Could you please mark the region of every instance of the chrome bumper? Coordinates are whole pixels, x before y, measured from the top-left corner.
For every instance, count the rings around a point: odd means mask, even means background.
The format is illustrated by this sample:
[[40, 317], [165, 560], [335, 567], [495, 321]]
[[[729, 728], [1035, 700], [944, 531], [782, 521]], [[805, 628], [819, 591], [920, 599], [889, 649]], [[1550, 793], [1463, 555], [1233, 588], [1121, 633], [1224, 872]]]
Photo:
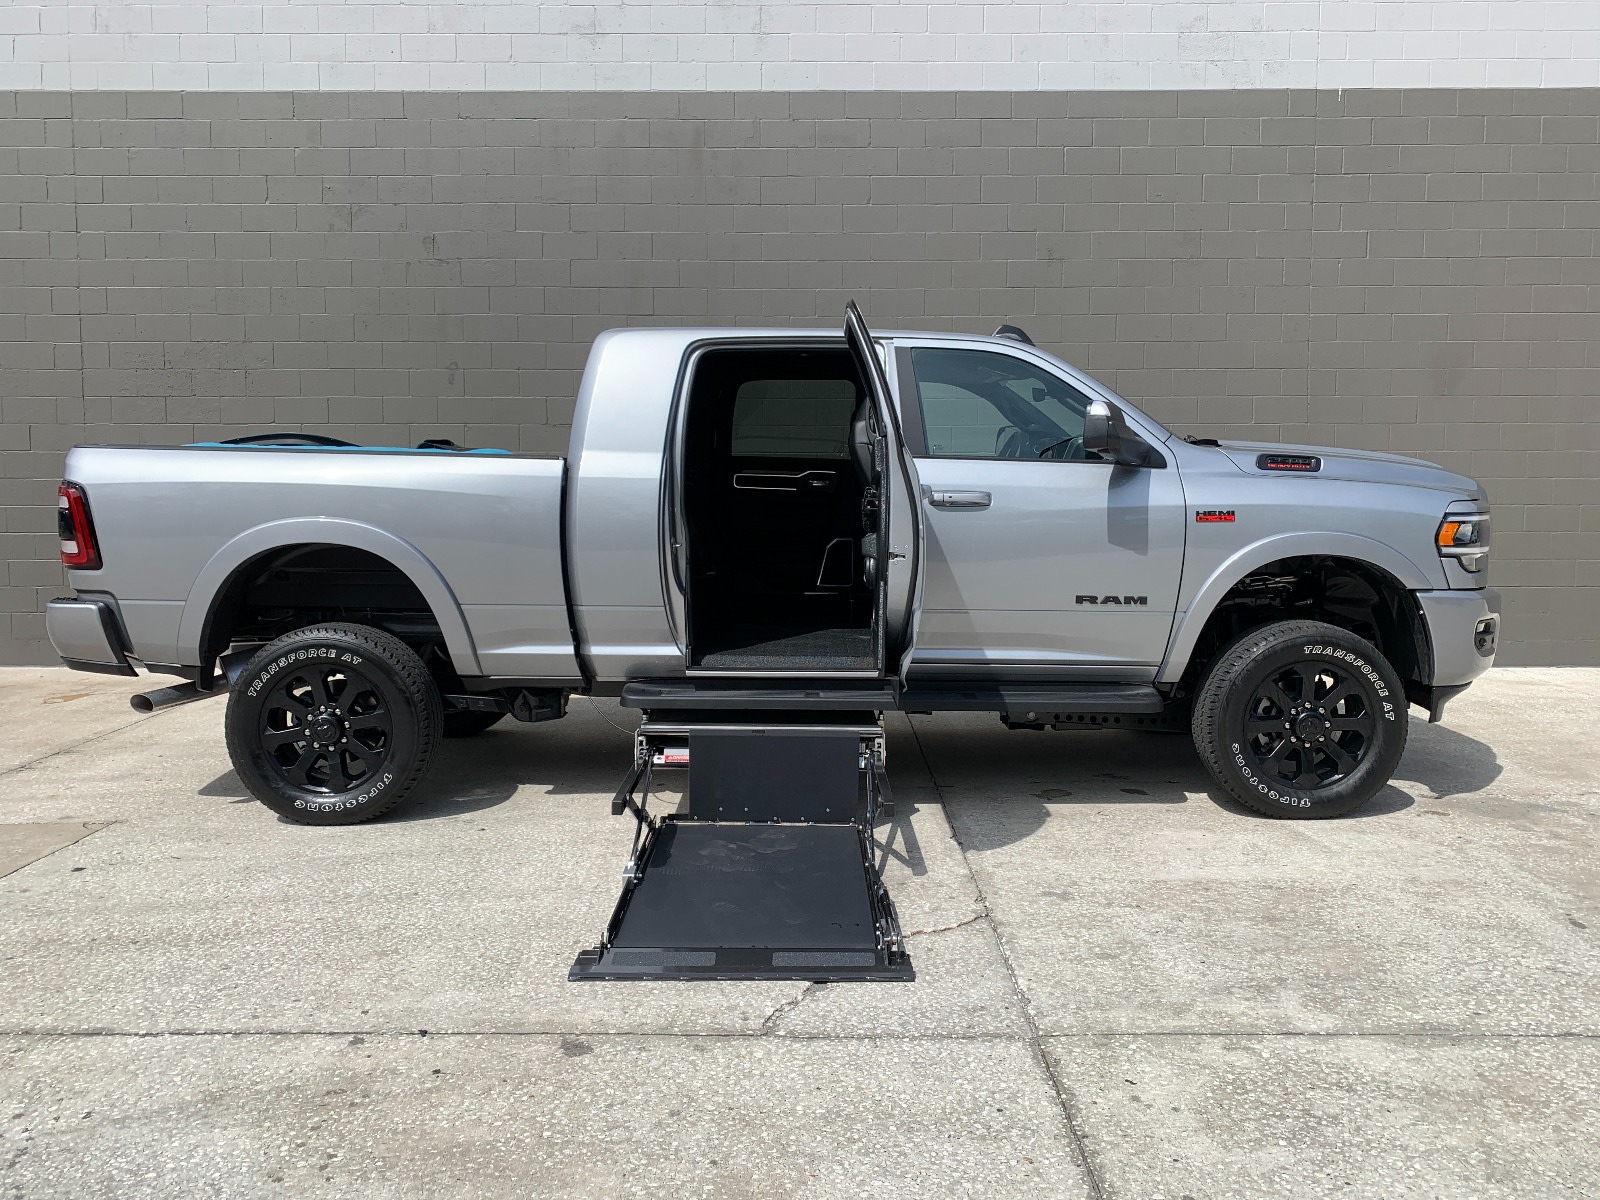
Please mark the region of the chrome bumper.
[[122, 647], [125, 643], [117, 613], [109, 602], [91, 599], [64, 598], [48, 601], [46, 609], [46, 629], [53, 646], [67, 667], [78, 670], [134, 677], [136, 672]]

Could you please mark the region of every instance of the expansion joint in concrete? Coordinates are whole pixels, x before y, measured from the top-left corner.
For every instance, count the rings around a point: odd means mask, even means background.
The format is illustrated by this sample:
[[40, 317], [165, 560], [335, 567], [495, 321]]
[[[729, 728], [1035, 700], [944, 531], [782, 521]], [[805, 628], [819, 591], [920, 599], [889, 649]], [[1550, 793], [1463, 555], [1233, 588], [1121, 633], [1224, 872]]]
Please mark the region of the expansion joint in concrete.
[[975, 893], [980, 910], [976, 919], [988, 924], [1006, 971], [1009, 984], [1027, 1031], [1026, 1040], [1037, 1064], [1052, 1088], [1075, 1158], [1081, 1163], [1089, 1193], [1096, 1200], [1104, 1200], [1106, 1192], [1090, 1154], [1077, 1117], [1072, 1095], [1050, 1058], [1045, 1046], [1042, 1033], [1033, 1015], [1031, 1000], [1016, 970], [1010, 952], [995, 920], [986, 894], [974, 871], [949, 816], [944, 790], [933, 770], [921, 741], [914, 721], [908, 719], [914, 744], [930, 781], [939, 797], [941, 811], [952, 839], [955, 843]]
[[100, 732], [81, 740], [48, 752], [28, 760], [0, 770], [0, 778], [28, 770], [48, 761], [98, 742], [112, 735], [126, 730], [144, 721], [156, 719], [162, 714], [161, 709], [154, 713], [140, 716], [126, 723]]

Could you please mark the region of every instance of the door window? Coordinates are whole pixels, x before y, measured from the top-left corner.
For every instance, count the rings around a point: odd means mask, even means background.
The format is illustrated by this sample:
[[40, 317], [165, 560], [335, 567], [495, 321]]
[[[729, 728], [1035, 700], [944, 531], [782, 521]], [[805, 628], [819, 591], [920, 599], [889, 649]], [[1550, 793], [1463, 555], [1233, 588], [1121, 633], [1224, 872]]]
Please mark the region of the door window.
[[918, 347], [910, 355], [927, 454], [935, 457], [1041, 459], [1085, 458], [1081, 443], [1087, 399], [1061, 379], [1021, 359], [993, 351]]
[[846, 459], [851, 418], [859, 398], [855, 382], [845, 379], [757, 379], [744, 382], [737, 389], [732, 416], [731, 452], [734, 457], [771, 457], [805, 459]]

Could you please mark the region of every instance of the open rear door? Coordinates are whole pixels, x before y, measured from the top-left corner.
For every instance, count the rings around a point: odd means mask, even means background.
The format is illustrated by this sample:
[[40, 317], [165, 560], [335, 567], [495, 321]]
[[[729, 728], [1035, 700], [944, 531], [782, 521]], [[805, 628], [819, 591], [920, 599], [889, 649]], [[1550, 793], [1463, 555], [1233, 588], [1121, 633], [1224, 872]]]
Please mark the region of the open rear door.
[[921, 508], [915, 467], [905, 442], [887, 375], [864, 320], [854, 301], [847, 302], [843, 330], [861, 375], [872, 394], [876, 426], [871, 430], [879, 489], [874, 578], [878, 605], [874, 627], [876, 666], [881, 676], [897, 672], [902, 653], [909, 657], [921, 559]]

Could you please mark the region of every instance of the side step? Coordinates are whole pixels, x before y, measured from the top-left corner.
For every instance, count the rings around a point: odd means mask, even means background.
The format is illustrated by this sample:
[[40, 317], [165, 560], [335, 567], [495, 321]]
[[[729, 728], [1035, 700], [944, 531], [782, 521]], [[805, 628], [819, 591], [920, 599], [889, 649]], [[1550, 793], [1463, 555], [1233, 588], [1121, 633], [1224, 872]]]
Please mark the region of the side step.
[[789, 686], [777, 685], [745, 686], [721, 680], [632, 681], [624, 686], [620, 702], [624, 707], [665, 711], [673, 709], [751, 711], [807, 709], [825, 712], [848, 710], [878, 711], [897, 707], [895, 691], [890, 684], [873, 680], [865, 687], [834, 686], [814, 687], [799, 683]]
[[910, 686], [900, 693], [898, 708], [911, 712], [964, 711], [1055, 714], [1096, 713], [1157, 714], [1163, 710], [1164, 699], [1153, 686], [1145, 684], [1003, 685], [966, 687], [956, 683]]
[[1160, 714], [1165, 699], [1149, 684], [965, 684], [961, 682], [916, 682], [902, 689], [894, 681], [874, 681], [859, 687], [834, 684], [823, 687], [780, 683], [742, 684], [725, 680], [693, 680], [635, 681], [625, 685], [621, 699], [622, 706], [655, 711], [799, 711], [836, 712], [850, 709], [877, 712], [897, 709], [912, 712], [967, 711], [1007, 713], [1082, 714]]
[[[718, 723], [687, 728], [646, 720], [640, 731], [635, 766], [613, 802], [613, 812], [631, 811], [638, 822], [623, 891], [600, 945], [579, 954], [568, 975], [571, 980], [783, 979], [825, 981], [914, 979], [894, 908], [878, 874], [871, 830], [878, 812], [889, 808], [879, 727]], [[657, 819], [646, 811], [653, 773], [687, 764], [689, 810]]]

